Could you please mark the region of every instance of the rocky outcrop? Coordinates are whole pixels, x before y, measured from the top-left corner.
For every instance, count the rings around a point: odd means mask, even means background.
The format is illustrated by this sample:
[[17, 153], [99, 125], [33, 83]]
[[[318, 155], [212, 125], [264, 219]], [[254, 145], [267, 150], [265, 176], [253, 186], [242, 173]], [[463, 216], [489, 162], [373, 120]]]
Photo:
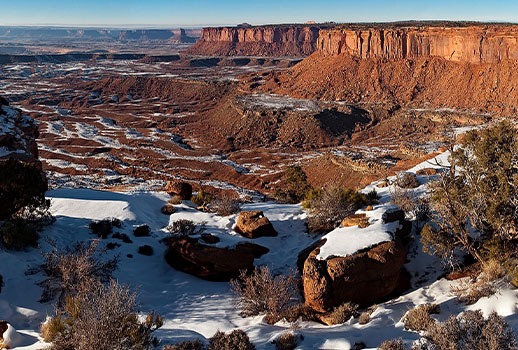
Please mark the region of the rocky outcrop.
[[421, 26], [417, 27], [390, 27], [386, 28], [368, 27], [326, 29], [321, 31], [317, 44], [318, 51], [328, 55], [348, 54], [360, 58], [400, 59], [437, 56], [452, 61], [474, 63], [495, 63], [509, 59], [518, 60], [518, 26], [486, 25], [473, 25], [475, 26], [455, 27], [446, 26], [440, 27]]
[[0, 220], [6, 219], [28, 204], [43, 200], [47, 185], [47, 181], [42, 169], [42, 165], [38, 158], [38, 151], [36, 141], [38, 134], [38, 128], [36, 123], [32, 118], [22, 115], [20, 111], [10, 106], [4, 98], [0, 97]]
[[234, 228], [235, 231], [245, 237], [253, 239], [261, 237], [268, 236], [272, 237], [278, 234], [271, 223], [267, 217], [265, 217], [262, 211], [244, 211], [239, 214], [236, 224]]
[[299, 57], [307, 56], [314, 52], [315, 50], [320, 28], [318, 26], [302, 25], [284, 25], [278, 26], [236, 27], [204, 28], [201, 36], [197, 43], [185, 52], [192, 55], [217, 56], [273, 56], [278, 57], [282, 56]]
[[[405, 280], [406, 274], [403, 269], [403, 265], [406, 259], [406, 249], [403, 243], [403, 237], [411, 231], [411, 224], [400, 219], [400, 229], [396, 232], [394, 241], [383, 242], [375, 246], [348, 256], [331, 257], [325, 260], [319, 260], [318, 255], [321, 247], [325, 242], [321, 241], [312, 246], [312, 251], [305, 250], [299, 257], [299, 269], [302, 268], [303, 293], [306, 305], [319, 312], [327, 312], [346, 302], [352, 302], [364, 307], [386, 299], [394, 293], [405, 289]], [[383, 219], [390, 220], [402, 217], [395, 212], [388, 215]]]
[[256, 244], [246, 243], [241, 243], [233, 248], [220, 248], [212, 246], [208, 246], [201, 243], [195, 238], [189, 237], [174, 237], [169, 240], [165, 258], [168, 263], [176, 269], [203, 279], [214, 281], [228, 281], [233, 278], [237, 277], [241, 270], [246, 270], [251, 271], [254, 266], [254, 259], [258, 258], [268, 252], [268, 248]]

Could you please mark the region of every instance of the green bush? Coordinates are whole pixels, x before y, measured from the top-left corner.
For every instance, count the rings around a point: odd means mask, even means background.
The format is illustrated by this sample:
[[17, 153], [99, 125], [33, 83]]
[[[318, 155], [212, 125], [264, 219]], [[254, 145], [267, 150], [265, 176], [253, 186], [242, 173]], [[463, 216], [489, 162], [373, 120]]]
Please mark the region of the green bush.
[[305, 199], [305, 198], [312, 188], [308, 183], [306, 174], [300, 166], [289, 166], [284, 172], [281, 178], [282, 189], [277, 190], [274, 194], [274, 196], [278, 201], [288, 203], [298, 203]]
[[[451, 264], [457, 263], [452, 252], [456, 249], [466, 252], [482, 263], [490, 259], [508, 261], [518, 256], [516, 240], [518, 229], [518, 132], [509, 122], [502, 122], [494, 126], [481, 131], [474, 131], [467, 133], [459, 147], [451, 151], [449, 171], [443, 172], [439, 179], [430, 184], [432, 216], [433, 221], [437, 229], [430, 233], [429, 237], [423, 242], [429, 251], [436, 253]], [[473, 230], [479, 234], [473, 236]]]

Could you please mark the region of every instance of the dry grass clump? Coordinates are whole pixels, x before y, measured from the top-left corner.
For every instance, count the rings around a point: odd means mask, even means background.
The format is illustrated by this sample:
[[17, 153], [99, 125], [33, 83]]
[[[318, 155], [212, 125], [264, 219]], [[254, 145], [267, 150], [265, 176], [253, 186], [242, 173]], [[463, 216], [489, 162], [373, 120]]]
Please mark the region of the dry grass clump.
[[80, 243], [62, 250], [58, 249], [54, 243], [51, 251], [43, 254], [44, 262], [39, 270], [43, 271], [47, 277], [42, 281], [38, 283], [43, 289], [41, 301], [50, 301], [59, 295], [59, 304], [63, 304], [67, 295], [74, 295], [76, 291], [83, 288], [98, 281], [105, 283], [109, 281], [113, 272], [117, 268], [118, 262], [118, 257], [109, 259], [105, 259], [106, 249], [97, 249], [98, 241], [94, 241], [90, 244], [84, 243]]
[[239, 212], [241, 208], [241, 204], [239, 200], [227, 194], [223, 194], [222, 196], [216, 197], [211, 201], [210, 206], [210, 210], [218, 215], [223, 216], [227, 216], [235, 214]]
[[228, 334], [226, 334], [218, 330], [211, 339], [210, 337], [209, 343], [208, 350], [255, 350], [255, 346], [251, 343], [249, 337], [245, 332], [240, 329], [237, 329]]
[[171, 215], [175, 213], [176, 211], [176, 207], [175, 209], [174, 205], [169, 204], [165, 204], [161, 209], [161, 213], [165, 215]]
[[341, 324], [347, 322], [351, 317], [355, 317], [357, 315], [358, 305], [353, 303], [347, 302], [335, 308], [335, 309], [325, 316], [325, 320], [328, 325], [332, 325]]
[[403, 319], [404, 324], [406, 329], [414, 331], [422, 331], [426, 330], [435, 323], [435, 320], [429, 315], [434, 314], [440, 314], [440, 306], [436, 304], [423, 304], [417, 306], [410, 310], [406, 313]]
[[378, 350], [405, 350], [405, 346], [402, 339], [395, 339], [393, 340], [387, 340], [381, 343], [381, 344], [378, 348]]
[[370, 322], [371, 318], [370, 317], [375, 310], [377, 309], [377, 305], [373, 305], [359, 315], [359, 319], [358, 320], [359, 324], [364, 325]]
[[236, 304], [241, 310], [241, 317], [247, 317], [266, 313], [265, 320], [269, 323], [274, 323], [280, 320], [287, 310], [295, 304], [298, 300], [299, 294], [297, 286], [298, 278], [295, 273], [274, 276], [267, 266], [260, 266], [249, 275], [244, 271], [241, 272], [237, 279], [231, 280], [230, 284], [235, 296]]

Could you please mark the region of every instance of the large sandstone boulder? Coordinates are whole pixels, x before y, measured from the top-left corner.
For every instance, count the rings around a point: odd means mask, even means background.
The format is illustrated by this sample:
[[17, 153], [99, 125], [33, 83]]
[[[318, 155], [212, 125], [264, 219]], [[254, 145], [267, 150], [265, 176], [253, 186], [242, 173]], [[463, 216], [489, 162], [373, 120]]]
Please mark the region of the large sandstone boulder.
[[244, 211], [239, 214], [236, 224], [234, 228], [235, 231], [245, 237], [250, 238], [256, 238], [266, 236], [276, 236], [278, 234], [271, 223], [267, 217], [265, 217], [262, 211]]
[[221, 248], [205, 245], [199, 242], [198, 239], [190, 237], [175, 237], [170, 239], [165, 256], [167, 262], [176, 269], [210, 281], [227, 281], [238, 276], [241, 270], [252, 270], [254, 266], [254, 259], [258, 258], [269, 251], [268, 248], [255, 244], [247, 243], [238, 244], [235, 248]]
[[47, 180], [42, 170], [42, 165], [38, 158], [36, 139], [38, 135], [38, 128], [36, 123], [32, 118], [22, 115], [20, 111], [9, 106], [5, 99], [0, 98], [0, 220], [5, 220], [20, 209], [30, 204], [42, 203], [47, 189]]
[[[349, 256], [337, 257], [331, 257], [325, 260], [321, 260], [317, 257], [320, 251], [320, 247], [325, 243], [325, 239], [318, 242], [309, 249], [304, 250], [299, 257], [299, 268], [302, 272], [303, 291], [306, 305], [319, 312], [326, 312], [346, 302], [353, 302], [358, 304], [362, 307], [368, 306], [386, 299], [392, 295], [407, 288], [407, 275], [403, 268], [406, 258], [407, 251], [403, 243], [403, 237], [411, 231], [411, 223], [401, 220], [400, 229], [395, 233], [395, 240], [382, 243]], [[391, 219], [401, 216], [394, 213], [389, 215]]]
[[165, 191], [172, 196], [177, 196], [181, 198], [182, 199], [190, 199], [192, 196], [192, 185], [186, 182], [178, 181], [168, 181], [165, 187]]

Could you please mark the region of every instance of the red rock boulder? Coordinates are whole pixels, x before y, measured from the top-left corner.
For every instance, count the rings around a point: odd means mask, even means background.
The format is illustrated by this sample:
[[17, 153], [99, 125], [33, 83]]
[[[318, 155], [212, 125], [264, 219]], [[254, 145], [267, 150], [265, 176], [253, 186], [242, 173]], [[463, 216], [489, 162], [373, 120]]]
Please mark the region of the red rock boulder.
[[227, 281], [238, 276], [241, 270], [246, 270], [251, 271], [254, 267], [254, 260], [267, 253], [269, 249], [259, 245], [250, 243], [241, 243], [233, 248], [221, 248], [205, 245], [199, 242], [198, 239], [190, 237], [174, 237], [169, 240], [165, 256], [167, 262], [176, 269], [203, 279], [213, 281]]
[[384, 300], [398, 292], [405, 290], [408, 286], [408, 276], [402, 265], [406, 262], [407, 251], [403, 243], [403, 238], [411, 229], [411, 223], [401, 220], [402, 227], [396, 234], [396, 240], [382, 243], [349, 256], [339, 257], [332, 257], [325, 260], [318, 259], [319, 249], [326, 242], [323, 240], [312, 246], [312, 250], [305, 250], [299, 257], [299, 267], [302, 271], [303, 292], [306, 305], [319, 312], [326, 312], [347, 302], [352, 302], [365, 307]]
[[181, 198], [182, 199], [190, 199], [192, 196], [192, 187], [189, 183], [180, 181], [168, 181], [165, 187], [165, 191], [172, 196], [177, 196]]
[[266, 236], [276, 236], [278, 234], [271, 223], [267, 217], [265, 217], [262, 211], [243, 211], [238, 216], [236, 225], [234, 228], [235, 231], [243, 236], [251, 239]]

